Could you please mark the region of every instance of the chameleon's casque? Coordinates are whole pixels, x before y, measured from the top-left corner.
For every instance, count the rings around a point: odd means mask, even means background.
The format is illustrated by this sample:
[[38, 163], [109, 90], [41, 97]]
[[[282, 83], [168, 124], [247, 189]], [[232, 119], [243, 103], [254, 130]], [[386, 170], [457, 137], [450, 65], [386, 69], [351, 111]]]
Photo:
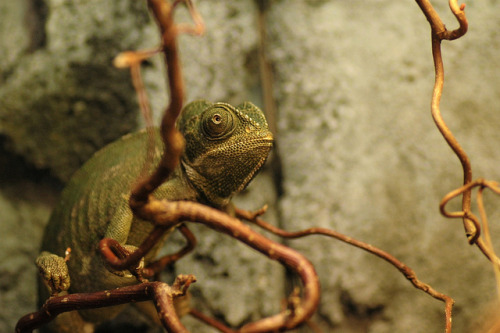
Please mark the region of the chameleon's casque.
[[[99, 291], [138, 283], [129, 272], [118, 272], [106, 267], [98, 250], [98, 242], [105, 237], [110, 237], [131, 250], [138, 246], [153, 228], [151, 223], [134, 218], [128, 204], [131, 188], [138, 177], [146, 159], [147, 133], [144, 131], [125, 136], [97, 152], [69, 181], [50, 219], [43, 238], [41, 253], [36, 262], [42, 277], [39, 287], [40, 305], [49, 295], [49, 288], [56, 292], [67, 291], [71, 293]], [[248, 101], [236, 107], [223, 103], [212, 103], [201, 100], [188, 104], [181, 113], [177, 126], [186, 139], [186, 146], [180, 164], [168, 180], [154, 192], [156, 197], [171, 200], [189, 200], [204, 203], [219, 209], [229, 211], [231, 197], [246, 187], [264, 163], [271, 149], [273, 139], [262, 111]], [[109, 308], [68, 313], [59, 316], [51, 326], [52, 331], [78, 332], [85, 323], [82, 319], [89, 322], [97, 322], [111, 318], [122, 310], [123, 305]], [[160, 159], [164, 147], [157, 132], [154, 159], [150, 164], [153, 168]], [[154, 260], [159, 244], [144, 259], [146, 265]], [[72, 250], [70, 260], [65, 262], [63, 258], [68, 247]]]

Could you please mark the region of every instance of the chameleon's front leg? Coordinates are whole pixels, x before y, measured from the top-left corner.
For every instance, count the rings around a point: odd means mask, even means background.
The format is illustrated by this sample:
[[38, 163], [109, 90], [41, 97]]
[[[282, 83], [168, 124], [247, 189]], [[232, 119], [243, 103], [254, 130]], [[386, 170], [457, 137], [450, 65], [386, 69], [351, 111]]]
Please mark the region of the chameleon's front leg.
[[131, 239], [137, 231], [131, 230], [134, 221], [134, 217], [128, 205], [128, 196], [121, 196], [116, 205], [116, 211], [109, 224], [103, 239], [99, 242], [99, 250], [103, 258], [104, 265], [107, 270], [116, 275], [123, 277], [127, 277], [135, 276], [139, 282], [143, 282], [147, 281], [142, 276], [142, 271], [144, 267], [144, 257], [147, 253], [142, 253], [136, 256], [136, 260], [128, 265], [121, 265], [124, 267], [116, 267], [110, 257], [113, 257], [119, 260], [124, 260], [132, 254], [137, 251], [138, 247], [130, 244]]
[[[67, 264], [68, 256], [68, 251], [65, 258], [44, 250], [37, 258], [35, 263], [39, 270], [42, 281], [47, 288], [51, 298], [56, 296], [60, 293], [68, 290], [70, 286], [70, 277]], [[85, 321], [77, 311], [70, 311], [59, 315], [58, 317], [47, 326], [41, 329], [41, 332], [76, 333], [87, 333], [94, 332], [94, 324]]]

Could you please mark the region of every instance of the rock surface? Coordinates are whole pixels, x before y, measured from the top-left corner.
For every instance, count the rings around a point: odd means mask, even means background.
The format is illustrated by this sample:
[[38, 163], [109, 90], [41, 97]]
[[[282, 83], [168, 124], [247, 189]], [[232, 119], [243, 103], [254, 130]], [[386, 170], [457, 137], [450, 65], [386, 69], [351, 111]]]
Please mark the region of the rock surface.
[[[460, 165], [437, 131], [430, 116], [429, 107], [433, 78], [428, 25], [416, 4], [394, 1], [361, 2], [315, 1], [306, 2], [282, 1], [271, 7], [269, 18], [271, 59], [276, 71], [276, 94], [279, 105], [279, 136], [284, 178], [284, 196], [280, 199], [281, 223], [291, 230], [317, 225], [331, 228], [389, 251], [415, 270], [420, 278], [456, 300], [454, 327], [456, 332], [469, 332], [483, 306], [494, 299], [495, 286], [490, 265], [477, 249], [467, 245], [460, 221], [448, 221], [439, 215], [438, 204], [446, 193], [459, 186], [462, 178]], [[327, 327], [335, 327], [340, 332], [441, 332], [443, 328], [443, 305], [413, 288], [393, 267], [359, 250], [328, 239], [294, 241], [293, 246], [307, 254], [315, 264], [322, 283], [323, 295], [318, 318]], [[499, 22], [489, 17], [499, 4], [467, 4], [471, 27], [469, 34], [460, 40], [444, 44], [447, 78], [442, 106], [443, 116], [472, 159], [475, 177], [499, 178], [498, 160], [493, 147], [499, 143], [498, 113], [491, 103], [498, 98], [499, 77], [484, 68], [496, 68], [497, 58], [486, 55], [497, 50], [493, 31]], [[454, 27], [456, 23], [445, 14], [447, 26]], [[448, 11], [444, 4], [436, 8], [442, 13]], [[493, 205], [489, 213], [499, 216]]]
[[[278, 197], [269, 167], [237, 200], [238, 205], [255, 210], [267, 202], [272, 208], [265, 219], [290, 230], [316, 226], [328, 227], [386, 250], [413, 268], [422, 280], [455, 299], [454, 332], [470, 332], [485, 306], [494, 299], [495, 287], [491, 266], [477, 249], [467, 245], [460, 221], [448, 221], [438, 214], [438, 202], [449, 191], [461, 185], [460, 165], [437, 131], [430, 116], [429, 105], [433, 76], [428, 24], [415, 3], [395, 1], [306, 1], [280, 0], [267, 5], [266, 22], [268, 32], [265, 43], [274, 73], [274, 94], [278, 107], [278, 140], [283, 169], [283, 194]], [[142, 1], [103, 1], [31, 0], [2, 2], [0, 6], [0, 148], [0, 234], [5, 235], [0, 247], [0, 331], [11, 331], [20, 316], [35, 309], [35, 260], [43, 227], [64, 181], [97, 148], [141, 124], [128, 74], [110, 67], [112, 58], [120, 51], [156, 46], [158, 36]], [[413, 288], [397, 270], [374, 256], [334, 240], [316, 237], [286, 242], [303, 253], [315, 264], [323, 288], [319, 313], [313, 319], [327, 332], [442, 332], [444, 327], [443, 304]], [[474, 176], [499, 180], [498, 151], [500, 115], [495, 110], [500, 82], [499, 67], [498, 2], [466, 3], [470, 29], [464, 38], [444, 45], [446, 80], [442, 106], [443, 116], [471, 158]], [[246, 99], [262, 106], [257, 55], [259, 46], [258, 5], [253, 1], [199, 1], [198, 6], [206, 24], [205, 37], [182, 36], [180, 41], [188, 101], [201, 98], [237, 104]], [[194, 273], [199, 279], [192, 289], [197, 307], [235, 326], [279, 310], [279, 302], [285, 295], [285, 274], [281, 267], [235, 241], [199, 226], [195, 228], [200, 243], [195, 253], [177, 264], [169, 277], [179, 273]], [[161, 58], [154, 58], [142, 70], [157, 120], [167, 100]], [[500, 213], [491, 194], [488, 206], [494, 240], [500, 237], [500, 229], [494, 226]], [[449, 27], [456, 26], [444, 2], [435, 5]], [[208, 331], [192, 320], [186, 320], [192, 331]], [[183, 244], [175, 237], [168, 252]], [[178, 19], [188, 21], [185, 10]]]

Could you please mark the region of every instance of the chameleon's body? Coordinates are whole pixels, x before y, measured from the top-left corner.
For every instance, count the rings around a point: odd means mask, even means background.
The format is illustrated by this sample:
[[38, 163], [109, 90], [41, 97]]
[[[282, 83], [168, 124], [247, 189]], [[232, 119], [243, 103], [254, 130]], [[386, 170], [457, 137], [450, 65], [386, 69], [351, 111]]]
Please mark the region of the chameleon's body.
[[[44, 283], [40, 285], [40, 302], [44, 302], [49, 295], [49, 290], [54, 293], [66, 290], [70, 293], [99, 291], [138, 283], [136, 278], [126, 272], [118, 272], [106, 266], [98, 250], [98, 242], [105, 237], [113, 238], [123, 245], [132, 249], [141, 243], [153, 227], [152, 223], [135, 219], [128, 205], [130, 192], [142, 169], [146, 156], [147, 135], [145, 131], [126, 136], [97, 152], [72, 178], [63, 192], [60, 202], [54, 211], [45, 232], [40, 255], [36, 261]], [[165, 198], [169, 200], [190, 200], [204, 203], [226, 211], [230, 206], [231, 196], [245, 187], [264, 163], [272, 145], [272, 138], [263, 114], [257, 107], [247, 102], [235, 108], [225, 103], [211, 103], [204, 101], [196, 101], [186, 106], [177, 124], [186, 141], [186, 147], [179, 166], [173, 174], [154, 194], [158, 198]], [[98, 322], [112, 317], [122, 310], [119, 306], [106, 309], [91, 310], [80, 313], [85, 321]], [[159, 135], [157, 135], [155, 156], [151, 168], [159, 161], [163, 148]], [[160, 244], [143, 259], [146, 266], [154, 259]], [[71, 248], [71, 257], [66, 263], [63, 258], [67, 247]], [[60, 318], [56, 330], [65, 325], [64, 318]]]

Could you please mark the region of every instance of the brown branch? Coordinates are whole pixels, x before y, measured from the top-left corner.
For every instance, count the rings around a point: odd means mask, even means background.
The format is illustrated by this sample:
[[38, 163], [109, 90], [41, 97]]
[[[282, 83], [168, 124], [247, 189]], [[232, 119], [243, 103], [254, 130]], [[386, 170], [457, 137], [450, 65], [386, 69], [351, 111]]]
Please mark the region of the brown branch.
[[202, 17], [193, 4], [191, 0], [175, 0], [172, 6], [174, 8], [180, 3], [184, 2], [187, 7], [193, 21], [194, 25], [180, 23], [175, 26], [176, 31], [175, 34], [183, 34], [183, 33], [187, 34], [198, 35], [198, 36], [203, 34], [205, 29], [204, 23]]
[[172, 287], [169, 286], [165, 283], [160, 283], [156, 289], [154, 295], [155, 303], [160, 319], [162, 322], [164, 327], [169, 331], [179, 333], [188, 333], [188, 331], [180, 321], [175, 309], [174, 302], [175, 298], [186, 295], [187, 290], [191, 284], [191, 283], [196, 282], [196, 278], [192, 275], [181, 275], [176, 278]]
[[149, 178], [139, 181], [132, 191], [129, 202], [132, 210], [135, 216], [142, 217], [140, 209], [141, 205], [148, 201], [150, 194], [168, 178], [178, 164], [184, 147], [184, 141], [182, 136], [175, 128], [175, 122], [181, 110], [184, 96], [184, 88], [177, 48], [177, 44], [173, 19], [173, 13], [172, 8], [169, 4], [162, 0], [148, 0], [148, 5], [155, 18], [160, 30], [162, 38], [162, 51], [165, 57], [170, 94], [170, 102], [164, 113], [161, 126], [161, 135], [165, 145], [163, 156], [158, 166], [155, 171]]
[[[466, 234], [470, 244], [475, 244], [486, 257], [492, 262], [497, 282], [498, 288], [500, 288], [500, 260], [495, 252], [490, 239], [487, 219], [482, 200], [482, 192], [484, 188], [488, 188], [498, 193], [499, 189], [496, 183], [480, 179], [472, 182], [472, 171], [469, 159], [465, 152], [459, 144], [443, 120], [439, 107], [441, 97], [444, 83], [444, 69], [441, 51], [441, 40], [452, 40], [463, 36], [467, 31], [468, 25], [464, 10], [466, 5], [458, 5], [457, 0], [449, 0], [450, 9], [458, 20], [460, 27], [452, 31], [448, 31], [428, 0], [416, 0], [431, 26], [432, 38], [432, 51], [435, 69], [435, 81], [431, 105], [431, 112], [434, 120], [439, 130], [462, 164], [463, 174], [463, 186], [458, 189], [447, 194], [442, 200], [440, 206], [441, 213], [448, 218], [462, 218]], [[479, 187], [478, 196], [478, 207], [480, 212], [482, 223], [486, 232], [486, 242], [480, 237], [481, 229], [481, 224], [479, 220], [471, 211], [471, 191], [473, 187]], [[458, 195], [462, 195], [462, 211], [456, 212], [447, 212], [444, 207], [448, 201]]]
[[447, 30], [444, 24], [439, 16], [431, 4], [429, 0], [416, 0], [417, 3], [427, 19], [431, 26], [432, 34], [437, 36], [438, 40], [453, 40], [461, 37], [467, 32], [468, 28], [468, 24], [467, 19], [464, 12], [465, 4], [459, 6], [457, 0], [449, 0], [449, 6], [452, 12], [456, 18], [459, 24], [459, 28], [451, 31]]
[[177, 45], [177, 35], [184, 32], [201, 34], [204, 29], [203, 23], [201, 17], [192, 4], [190, 0], [185, 0], [191, 15], [195, 23], [195, 27], [191, 28], [185, 25], [178, 26], [173, 23], [173, 13], [174, 7], [181, 1], [176, 1], [172, 6], [163, 0], [148, 0], [148, 5], [158, 25], [161, 35], [161, 49], [164, 55], [166, 64], [170, 95], [170, 102], [165, 111], [162, 120], [160, 128], [161, 135], [165, 146], [161, 161], [153, 174], [146, 179], [140, 180], [133, 190], [130, 197], [130, 206], [135, 216], [141, 217], [141, 206], [148, 201], [152, 192], [165, 181], [178, 165], [184, 146], [184, 140], [181, 134], [175, 127], [176, 120], [182, 109], [184, 94], [184, 87], [180, 62]]
[[[142, 207], [145, 219], [153, 222], [156, 226], [151, 234], [161, 234], [165, 230], [176, 227], [182, 223], [195, 223], [202, 224], [212, 229], [226, 234], [244, 243], [272, 259], [276, 260], [287, 267], [299, 276], [304, 287], [304, 294], [298, 305], [293, 307], [294, 311], [288, 311], [244, 325], [240, 330], [244, 332], [266, 332], [285, 329], [290, 329], [299, 325], [311, 317], [319, 304], [319, 284], [317, 275], [313, 266], [302, 254], [279, 243], [274, 242], [254, 231], [240, 221], [218, 210], [195, 202], [183, 201], [152, 200]], [[117, 270], [129, 258], [122, 260], [109, 250], [105, 257], [117, 265]], [[140, 247], [146, 246], [146, 241]], [[134, 256], [133, 252], [130, 256]]]
[[[444, 69], [441, 50], [441, 41], [457, 39], [465, 34], [468, 28], [468, 23], [464, 11], [465, 5], [458, 6], [457, 0], [450, 0], [449, 5], [459, 24], [459, 28], [449, 32], [428, 0], [416, 0], [431, 26], [432, 49], [435, 71], [435, 81], [431, 104], [431, 113], [435, 123], [444, 138], [461, 162], [464, 176], [463, 183], [466, 184], [472, 181], [472, 172], [469, 158], [452, 133], [444, 121], [439, 107], [444, 83]], [[478, 238], [475, 235], [476, 231], [474, 223], [465, 216], [463, 220], [466, 234], [471, 244]], [[463, 192], [462, 207], [464, 211], [470, 211], [471, 199], [471, 195], [470, 191]]]
[[147, 237], [139, 247], [138, 249], [124, 257], [116, 255], [116, 251], [121, 245], [116, 240], [109, 238], [102, 239], [99, 243], [99, 250], [109, 266], [117, 270], [123, 270], [127, 269], [134, 270], [130, 268], [137, 266], [140, 261], [155, 245], [163, 236], [167, 229], [168, 228], [159, 227], [154, 229]]
[[236, 208], [236, 213], [239, 218], [249, 221], [266, 230], [281, 237], [293, 239], [311, 235], [321, 235], [337, 239], [341, 241], [371, 253], [388, 262], [399, 270], [416, 288], [421, 290], [433, 297], [444, 302], [445, 306], [446, 332], [451, 332], [452, 307], [454, 303], [452, 298], [435, 290], [429, 285], [420, 281], [417, 277], [415, 272], [409, 267], [390, 254], [372, 245], [352, 238], [330, 229], [322, 228], [309, 228], [304, 230], [293, 232], [285, 231], [266, 222], [258, 217], [263, 213], [262, 209], [255, 213]]
[[[141, 208], [150, 198], [153, 191], [165, 181], [178, 165], [184, 146], [184, 140], [181, 134], [175, 127], [176, 120], [181, 111], [184, 95], [184, 88], [179, 57], [177, 47], [177, 35], [181, 33], [201, 34], [205, 29], [200, 15], [192, 4], [190, 0], [175, 1], [172, 5], [163, 0], [148, 0], [148, 5], [158, 25], [161, 35], [161, 47], [153, 50], [122, 52], [114, 61], [115, 66], [122, 68], [129, 67], [141, 110], [148, 124], [149, 137], [148, 142], [148, 151], [146, 160], [137, 183], [131, 193], [129, 203], [135, 217], [143, 218]], [[164, 152], [158, 166], [153, 173], [146, 178], [145, 175], [151, 161], [154, 148], [154, 140], [151, 128], [151, 111], [140, 73], [140, 65], [144, 60], [161, 51], [165, 57], [170, 94], [170, 102], [164, 113], [161, 126], [161, 134], [164, 145]], [[112, 249], [118, 249], [118, 244], [109, 238], [101, 240], [100, 247], [101, 252], [107, 259], [111, 267], [121, 270], [135, 267], [143, 256], [148, 253], [166, 231], [166, 229], [157, 229], [151, 233], [137, 251], [126, 257], [118, 260], [111, 253]], [[195, 24], [194, 26], [183, 24], [175, 25], [173, 21], [173, 12], [176, 6], [182, 2], [186, 4]], [[148, 275], [153, 272], [146, 269], [144, 273]], [[169, 260], [164, 260], [165, 266]], [[177, 259], [171, 258], [170, 262]]]
[[[168, 229], [162, 226], [157, 226], [148, 236], [143, 242], [134, 252], [130, 253], [121, 246], [116, 240], [109, 238], [102, 239], [99, 244], [99, 250], [109, 266], [117, 270], [130, 269], [133, 273], [134, 269], [140, 261], [155, 245], [163, 236]], [[196, 245], [196, 238], [185, 225], [181, 225], [177, 228], [183, 234], [187, 241], [187, 245], [177, 253], [160, 258], [142, 270], [143, 277], [150, 277], [161, 271], [169, 264], [178, 260], [185, 255], [193, 250]]]
[[133, 302], [138, 302], [150, 300], [156, 300], [155, 304], [162, 322], [169, 331], [176, 332], [187, 332], [186, 328], [181, 324], [174, 308], [174, 299], [184, 295], [190, 284], [197, 280], [191, 275], [181, 275], [176, 278], [173, 287], [161, 282], [152, 282], [119, 288], [113, 290], [90, 293], [79, 293], [49, 298], [39, 311], [28, 314], [22, 317], [18, 322], [15, 329], [16, 333], [26, 333], [30, 332], [44, 324], [48, 323], [61, 313], [76, 310], [94, 309]]

